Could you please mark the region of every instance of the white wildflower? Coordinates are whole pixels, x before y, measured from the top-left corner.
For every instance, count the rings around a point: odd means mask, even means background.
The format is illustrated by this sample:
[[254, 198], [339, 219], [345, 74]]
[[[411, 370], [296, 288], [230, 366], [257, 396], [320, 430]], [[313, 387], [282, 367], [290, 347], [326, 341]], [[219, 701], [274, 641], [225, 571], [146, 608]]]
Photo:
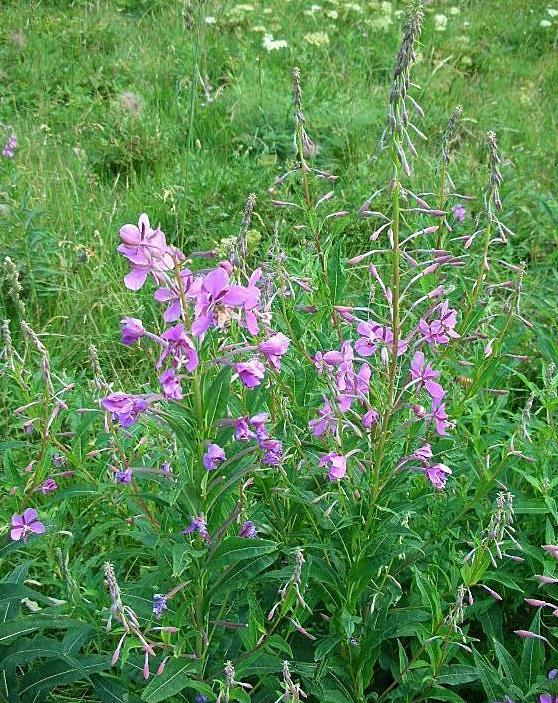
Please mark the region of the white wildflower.
[[280, 49], [287, 48], [288, 45], [286, 40], [278, 40], [274, 39], [272, 34], [267, 33], [264, 36], [262, 44], [264, 49], [269, 52]]
[[435, 31], [445, 31], [447, 27], [448, 19], [446, 15], [442, 14], [435, 14], [434, 17], [434, 27]]

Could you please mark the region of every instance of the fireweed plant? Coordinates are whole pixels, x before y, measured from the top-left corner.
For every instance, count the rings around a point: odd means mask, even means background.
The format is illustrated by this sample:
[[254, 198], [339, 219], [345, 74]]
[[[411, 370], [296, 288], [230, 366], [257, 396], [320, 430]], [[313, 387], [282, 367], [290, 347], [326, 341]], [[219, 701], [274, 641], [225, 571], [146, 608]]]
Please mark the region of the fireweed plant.
[[[0, 696], [10, 701], [47, 700], [49, 690], [67, 685], [73, 697], [109, 701], [323, 701], [552, 701], [557, 693], [553, 618], [558, 615], [555, 522], [558, 518], [550, 469], [556, 446], [557, 374], [548, 365], [537, 383], [523, 373], [530, 357], [516, 351], [533, 326], [520, 313], [525, 267], [506, 263], [502, 248], [513, 234], [501, 213], [502, 159], [494, 132], [486, 136], [487, 186], [477, 197], [458, 193], [451, 158], [459, 142], [461, 108], [456, 108], [445, 127], [430, 192], [413, 183], [413, 161], [420, 157], [422, 107], [413, 75], [422, 23], [421, 6], [410, 4], [392, 78], [387, 123], [370, 163], [371, 194], [359, 208], [336, 205], [336, 175], [318, 167], [319, 151], [304, 114], [301, 70], [292, 70], [295, 163], [270, 188], [276, 219], [268, 253], [249, 254], [248, 238], [257, 203], [252, 193], [226, 259], [211, 252], [181, 252], [145, 214], [120, 228], [118, 252], [128, 266], [123, 285], [132, 292], [149, 290], [160, 313], [157, 325], [126, 314], [121, 321], [122, 343], [145, 356], [148, 382], [132, 389], [105, 375], [98, 350], [92, 343], [90, 381], [55, 368], [44, 339], [29, 325], [16, 263], [4, 261], [5, 292], [23, 333], [12, 341], [15, 325], [3, 321], [2, 374], [22, 439], [4, 443], [5, 529], [0, 630]], [[369, 229], [372, 249], [346, 259], [342, 223], [356, 214]], [[288, 226], [295, 232], [302, 247], [291, 255], [281, 247], [281, 232]], [[375, 165], [382, 159], [389, 165], [389, 181], [378, 184]], [[529, 390], [510, 401], [511, 378]], [[41, 562], [52, 564], [50, 576], [37, 580]]]

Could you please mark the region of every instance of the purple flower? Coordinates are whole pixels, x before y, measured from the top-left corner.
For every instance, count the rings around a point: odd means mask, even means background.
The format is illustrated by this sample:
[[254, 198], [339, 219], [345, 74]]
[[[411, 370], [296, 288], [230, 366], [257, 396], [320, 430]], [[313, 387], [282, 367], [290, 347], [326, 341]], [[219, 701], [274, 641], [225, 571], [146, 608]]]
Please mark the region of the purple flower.
[[64, 466], [65, 465], [67, 460], [65, 456], [59, 453], [54, 453], [52, 457], [52, 460], [53, 464], [56, 468], [60, 468]]
[[226, 460], [226, 456], [225, 451], [218, 445], [213, 443], [209, 445], [207, 450], [203, 456], [203, 463], [205, 468], [209, 471], [215, 470], [222, 462]]
[[322, 436], [328, 432], [333, 432], [337, 427], [338, 421], [334, 414], [328, 399], [324, 395], [324, 403], [322, 407], [318, 412], [319, 418], [309, 421], [309, 426], [314, 436]]
[[[379, 345], [383, 345], [382, 354], [381, 354], [383, 362], [386, 363], [393, 348], [394, 339], [393, 330], [389, 327], [371, 321], [369, 322], [360, 322], [357, 328], [358, 333], [360, 337], [355, 344], [355, 349], [359, 355], [365, 357], [370, 356], [375, 353]], [[398, 340], [398, 344], [397, 355], [399, 356], [405, 352], [408, 346], [407, 340]]]
[[249, 388], [257, 387], [261, 382], [265, 374], [265, 367], [258, 359], [252, 359], [247, 362], [241, 362], [234, 365], [234, 368], [240, 379], [245, 386]]
[[440, 317], [428, 323], [424, 318], [419, 321], [418, 327], [423, 336], [424, 340], [429, 344], [447, 344], [451, 338], [455, 339], [459, 338], [459, 334], [454, 329], [457, 322], [457, 314], [455, 310], [449, 308], [449, 304], [447, 300], [440, 306], [439, 313]]
[[207, 530], [207, 526], [205, 518], [203, 514], [196, 517], [192, 517], [190, 525], [181, 532], [181, 534], [191, 534], [196, 532], [206, 541], [210, 542], [210, 536]]
[[433, 486], [439, 490], [441, 490], [445, 487], [448, 477], [452, 472], [450, 468], [443, 464], [439, 463], [425, 468], [425, 477], [431, 482]]
[[230, 319], [230, 312], [227, 308], [225, 298], [229, 290], [229, 274], [224, 265], [220, 265], [202, 277], [196, 278], [189, 290], [188, 295], [197, 299], [194, 310], [195, 318], [191, 331], [196, 336], [201, 336], [212, 327], [224, 328]]
[[132, 482], [132, 469], [128, 467], [128, 468], [117, 470], [115, 470], [114, 474], [116, 483], [120, 483], [128, 485]]
[[180, 382], [180, 377], [176, 374], [175, 370], [171, 368], [163, 372], [159, 377], [159, 381], [162, 387], [165, 397], [177, 400], [181, 400], [183, 396], [182, 390]]
[[171, 464], [168, 462], [164, 462], [161, 464], [160, 471], [161, 475], [167, 478], [172, 478], [173, 472]]
[[38, 514], [36, 510], [32, 508], [28, 508], [21, 515], [17, 514], [14, 514], [11, 521], [12, 527], [10, 534], [12, 540], [17, 541], [21, 540], [25, 543], [27, 542], [29, 534], [43, 534], [45, 531], [45, 526], [42, 522], [38, 521]]
[[185, 258], [179, 251], [167, 245], [164, 233], [158, 228], [154, 231], [150, 226], [147, 214], [142, 214], [139, 219], [138, 226], [130, 224], [124, 225], [120, 230], [120, 237], [123, 243], [116, 248], [130, 263], [132, 267], [131, 272], [125, 276], [124, 281], [127, 288], [131, 290], [138, 290], [143, 286], [149, 273], [152, 273], [157, 279], [157, 272], [169, 270], [174, 267], [175, 259]]
[[25, 433], [30, 434], [34, 433], [33, 420], [27, 420], [27, 421], [23, 423], [23, 428]]
[[443, 398], [445, 392], [441, 385], [434, 380], [440, 376], [440, 372], [433, 369], [430, 363], [425, 363], [425, 356], [423, 352], [417, 351], [412, 358], [410, 369], [411, 377], [414, 381], [418, 381], [418, 389], [424, 386], [426, 390], [433, 399], [439, 401]]
[[258, 345], [259, 351], [264, 354], [270, 363], [276, 371], [280, 371], [281, 362], [281, 358], [287, 351], [291, 342], [288, 337], [281, 333], [277, 333]]
[[166, 597], [162, 594], [153, 594], [153, 601], [152, 610], [155, 617], [159, 618], [163, 615], [163, 611], [167, 609], [167, 602]]
[[240, 307], [240, 312], [239, 325], [245, 327], [253, 336], [259, 332], [259, 326], [256, 312], [257, 312], [260, 300], [260, 291], [256, 284], [262, 276], [262, 269], [258, 268], [251, 275], [247, 286], [231, 285], [224, 299], [225, 305], [232, 307]]
[[191, 270], [184, 268], [179, 272], [180, 280], [181, 292], [178, 288], [178, 284], [172, 284], [171, 288], [163, 287], [155, 291], [154, 296], [155, 300], [162, 303], [168, 303], [168, 306], [163, 315], [164, 321], [168, 323], [174, 322], [180, 318], [182, 314], [181, 294], [186, 295], [190, 289], [194, 279]]
[[453, 212], [454, 216], [458, 222], [462, 222], [465, 218], [466, 214], [466, 209], [463, 204], [456, 204], [453, 208]]
[[261, 462], [265, 465], [276, 466], [281, 463], [283, 455], [283, 446], [281, 440], [271, 439], [263, 439], [259, 444], [260, 449], [264, 450], [264, 455]]
[[257, 531], [255, 526], [252, 521], [249, 520], [244, 522], [239, 531], [239, 537], [246, 538], [253, 538], [257, 537]]
[[122, 329], [121, 330], [122, 340], [125, 345], [130, 346], [140, 339], [145, 333], [141, 320], [134, 318], [126, 317], [121, 320]]
[[5, 158], [14, 158], [14, 152], [17, 145], [17, 138], [14, 132], [8, 137], [6, 142], [2, 150], [2, 156]]
[[380, 416], [377, 410], [372, 408], [362, 416], [361, 421], [363, 425], [366, 429], [369, 429], [378, 422]]
[[209, 700], [205, 695], [200, 693], [195, 696], [194, 703], [207, 703], [210, 701]]
[[180, 323], [164, 331], [162, 337], [167, 343], [157, 363], [157, 367], [160, 368], [167, 357], [171, 357], [173, 365], [177, 368], [185, 367], [187, 371], [191, 372], [195, 370], [199, 362], [198, 355], [194, 343], [186, 333], [183, 323]]
[[319, 466], [325, 466], [329, 465], [329, 481], [341, 480], [346, 474], [347, 457], [336, 452], [330, 452], [330, 453], [322, 456], [319, 462]]
[[112, 413], [113, 419], [116, 419], [124, 427], [132, 426], [137, 420], [139, 416], [147, 410], [149, 406], [149, 402], [142, 396], [136, 396], [120, 392], [116, 392], [106, 397], [102, 401], [102, 405], [108, 412]]
[[434, 420], [436, 431], [440, 436], [447, 436], [446, 429], [450, 427], [450, 423], [448, 421], [448, 416], [445, 410], [446, 404], [441, 402], [439, 399], [433, 399], [431, 408], [431, 412], [428, 416], [428, 418]]
[[267, 412], [263, 412], [255, 415], [256, 416], [251, 417], [249, 421], [251, 426], [255, 429], [255, 436], [259, 441], [264, 440], [269, 438], [269, 433], [267, 429], [266, 424], [269, 420], [269, 415]]
[[40, 491], [44, 494], [52, 493], [57, 490], [58, 486], [55, 480], [51, 478], [46, 478], [42, 483], [40, 487]]

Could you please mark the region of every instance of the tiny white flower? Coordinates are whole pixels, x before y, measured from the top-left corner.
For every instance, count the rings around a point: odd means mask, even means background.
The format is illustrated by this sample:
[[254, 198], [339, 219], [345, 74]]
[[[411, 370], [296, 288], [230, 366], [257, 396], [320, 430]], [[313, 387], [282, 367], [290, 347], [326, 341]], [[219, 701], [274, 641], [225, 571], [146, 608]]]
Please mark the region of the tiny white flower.
[[331, 19], [336, 20], [338, 19], [338, 12], [335, 10], [330, 10], [326, 12], [326, 16]]
[[558, 16], [558, 10], [553, 8], [547, 8], [547, 13], [552, 17], [554, 17]]
[[205, 19], [205, 23], [209, 25], [217, 23], [216, 22], [216, 18], [213, 16], [206, 16]]
[[449, 14], [453, 15], [457, 15], [460, 14], [460, 8], [456, 6], [452, 6], [449, 10]]
[[448, 19], [446, 15], [442, 14], [435, 14], [434, 17], [434, 29], [437, 31], [445, 31], [447, 27]]
[[540, 21], [540, 26], [544, 28], [548, 28], [548, 27], [552, 26], [552, 22], [548, 20], [544, 19]]
[[272, 34], [265, 34], [262, 43], [264, 48], [269, 52], [280, 49], [287, 48], [288, 45], [286, 40], [278, 40], [274, 39]]

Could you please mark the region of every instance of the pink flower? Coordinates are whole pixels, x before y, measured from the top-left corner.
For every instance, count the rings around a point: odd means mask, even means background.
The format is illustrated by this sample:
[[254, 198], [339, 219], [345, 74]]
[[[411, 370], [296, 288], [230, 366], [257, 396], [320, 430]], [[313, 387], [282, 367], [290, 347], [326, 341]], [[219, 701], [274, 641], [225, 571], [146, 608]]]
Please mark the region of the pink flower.
[[441, 490], [445, 487], [448, 477], [452, 472], [450, 468], [443, 464], [441, 463], [425, 468], [425, 477], [431, 482], [433, 486], [439, 490]]
[[[154, 294], [154, 299], [159, 302], [169, 304], [163, 315], [164, 321], [168, 323], [173, 322], [181, 318], [182, 314], [181, 296], [178, 288], [178, 284], [173, 284], [170, 288], [166, 287], [159, 288]], [[182, 294], [186, 296], [193, 282], [193, 274], [189, 269], [183, 268], [180, 272], [180, 284], [182, 288]]]
[[227, 308], [226, 296], [229, 291], [229, 272], [221, 265], [210, 271], [204, 276], [195, 280], [191, 286], [188, 295], [196, 299], [194, 314], [196, 319], [192, 325], [192, 333], [196, 336], [202, 336], [212, 327], [224, 328], [230, 318], [230, 312]]
[[140, 339], [145, 333], [141, 320], [134, 318], [126, 317], [121, 320], [122, 329], [121, 327], [122, 340], [125, 345], [130, 346]]
[[128, 427], [134, 424], [140, 415], [148, 409], [149, 403], [147, 399], [142, 396], [137, 396], [120, 392], [116, 392], [106, 397], [101, 401], [104, 408], [113, 415], [113, 418], [117, 420], [124, 427]]
[[226, 460], [226, 456], [225, 451], [218, 445], [213, 443], [208, 446], [207, 450], [203, 456], [203, 463], [205, 468], [209, 471], [215, 470], [222, 462]]
[[428, 418], [434, 421], [436, 432], [441, 436], [447, 436], [446, 429], [450, 427], [450, 423], [448, 421], [448, 416], [445, 410], [446, 404], [437, 399], [433, 399], [431, 408], [431, 412], [428, 416]]
[[324, 402], [322, 408], [318, 410], [319, 418], [310, 420], [308, 424], [314, 436], [321, 436], [328, 432], [332, 432], [336, 429], [338, 422], [333, 412], [328, 399], [324, 395]]
[[[369, 322], [360, 322], [357, 328], [358, 333], [360, 337], [355, 344], [355, 349], [360, 356], [366, 357], [374, 354], [379, 345], [383, 345], [391, 352], [393, 348], [394, 337], [393, 330], [389, 327], [371, 321]], [[399, 356], [406, 351], [408, 344], [405, 340], [398, 340], [398, 346], [397, 355]], [[384, 348], [382, 351], [382, 359], [385, 364], [389, 356]]]
[[180, 368], [183, 366], [190, 372], [194, 371], [198, 365], [199, 361], [197, 352], [194, 343], [186, 333], [183, 324], [179, 323], [165, 331], [162, 335], [162, 339], [168, 342], [161, 355], [156, 366], [160, 368], [164, 360], [170, 356], [175, 367]]
[[453, 212], [454, 216], [458, 222], [462, 222], [465, 218], [466, 214], [466, 209], [463, 204], [456, 204], [453, 208]]
[[429, 344], [447, 344], [451, 338], [455, 339], [459, 338], [459, 334], [454, 330], [457, 322], [457, 314], [455, 310], [449, 308], [449, 304], [446, 300], [440, 307], [439, 312], [440, 317], [428, 323], [424, 318], [419, 321], [418, 327], [423, 336], [424, 340]]
[[410, 369], [411, 377], [414, 381], [418, 381], [418, 389], [424, 386], [426, 390], [433, 399], [439, 401], [443, 398], [445, 392], [441, 385], [434, 380], [440, 376], [440, 372], [433, 369], [430, 363], [425, 363], [425, 356], [423, 352], [417, 351], [412, 358]]
[[159, 381], [162, 387], [165, 397], [177, 400], [183, 399], [183, 394], [180, 382], [180, 377], [176, 374], [174, 369], [170, 368], [163, 372], [159, 377]]
[[239, 321], [240, 325], [246, 328], [253, 336], [259, 332], [259, 327], [256, 313], [260, 302], [260, 291], [256, 284], [260, 279], [262, 275], [262, 269], [258, 268], [251, 275], [247, 286], [231, 285], [224, 299], [224, 304], [233, 307], [237, 307], [241, 308]]
[[56, 491], [58, 487], [58, 485], [55, 480], [51, 478], [46, 478], [42, 483], [40, 487], [40, 491], [44, 494], [52, 493]]
[[271, 439], [264, 439], [259, 442], [260, 449], [264, 450], [264, 455], [262, 459], [262, 464], [266, 465], [275, 466], [279, 465], [281, 463], [283, 455], [283, 446], [281, 440]]
[[336, 452], [332, 452], [322, 456], [319, 462], [319, 466], [325, 466], [329, 465], [329, 481], [341, 480], [346, 474], [347, 462], [347, 457]]
[[372, 407], [367, 413], [362, 416], [361, 421], [363, 425], [367, 429], [369, 429], [378, 422], [380, 416], [377, 410]]
[[24, 544], [27, 542], [29, 534], [43, 534], [45, 531], [45, 526], [42, 522], [38, 521], [38, 514], [36, 510], [32, 508], [28, 508], [21, 515], [17, 514], [13, 515], [11, 520], [12, 528], [10, 532], [11, 539], [15, 541], [23, 540]]
[[164, 233], [158, 228], [154, 231], [150, 226], [147, 214], [142, 214], [139, 219], [138, 226], [130, 224], [124, 225], [120, 230], [120, 237], [123, 243], [116, 249], [131, 263], [132, 271], [124, 277], [125, 286], [131, 290], [137, 290], [142, 287], [149, 273], [153, 273], [157, 279], [157, 272], [168, 270], [174, 267], [175, 258], [185, 258], [179, 251], [167, 245]]
[[253, 359], [247, 362], [241, 362], [234, 365], [235, 371], [244, 385], [249, 388], [257, 387], [261, 382], [265, 374], [265, 367], [258, 359]]
[[281, 333], [277, 333], [258, 345], [259, 351], [264, 354], [272, 366], [276, 371], [280, 371], [281, 362], [281, 358], [287, 351], [291, 342], [288, 337]]

